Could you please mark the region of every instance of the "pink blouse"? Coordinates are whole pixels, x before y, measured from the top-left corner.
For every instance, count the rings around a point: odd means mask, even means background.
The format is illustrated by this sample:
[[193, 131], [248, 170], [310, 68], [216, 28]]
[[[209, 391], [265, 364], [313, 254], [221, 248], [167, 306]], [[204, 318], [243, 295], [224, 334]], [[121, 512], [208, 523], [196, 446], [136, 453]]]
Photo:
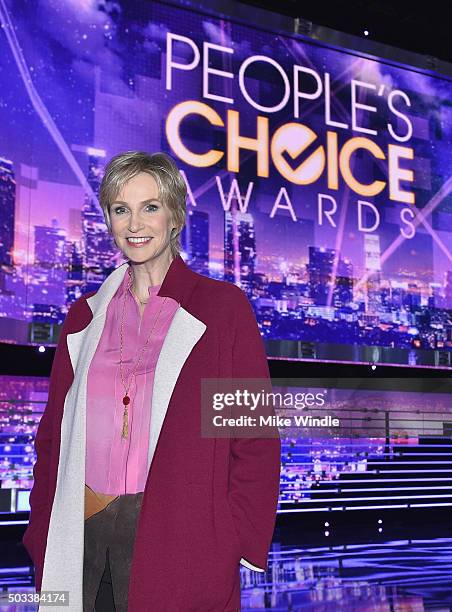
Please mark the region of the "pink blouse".
[[[105, 325], [98, 345], [88, 371], [87, 393], [86, 440], [86, 458], [85, 481], [95, 492], [117, 495], [144, 491], [147, 475], [147, 465], [153, 385], [156, 363], [168, 329], [179, 305], [174, 299], [156, 296], [161, 285], [148, 287], [149, 299], [141, 316], [138, 304], [131, 290], [127, 291], [129, 276], [126, 272], [122, 283], [108, 305]], [[124, 298], [125, 300], [123, 330], [122, 368], [124, 381], [129, 383], [131, 371], [137, 362], [140, 350], [145, 344], [161, 306], [160, 314], [145, 351], [141, 351], [141, 359], [129, 387], [130, 402], [128, 406], [129, 430], [128, 438], [121, 438], [124, 406], [122, 401], [125, 391], [121, 378], [119, 362], [120, 328]]]

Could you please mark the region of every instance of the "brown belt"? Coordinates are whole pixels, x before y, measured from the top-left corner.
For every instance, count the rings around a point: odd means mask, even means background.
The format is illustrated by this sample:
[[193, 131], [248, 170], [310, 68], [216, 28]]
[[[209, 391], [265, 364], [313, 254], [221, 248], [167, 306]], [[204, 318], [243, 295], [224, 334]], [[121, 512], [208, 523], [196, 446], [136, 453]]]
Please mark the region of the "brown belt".
[[113, 495], [98, 493], [92, 490], [89, 486], [85, 484], [85, 505], [84, 516], [85, 520], [104, 509], [106, 506], [114, 500], [120, 496], [116, 495]]

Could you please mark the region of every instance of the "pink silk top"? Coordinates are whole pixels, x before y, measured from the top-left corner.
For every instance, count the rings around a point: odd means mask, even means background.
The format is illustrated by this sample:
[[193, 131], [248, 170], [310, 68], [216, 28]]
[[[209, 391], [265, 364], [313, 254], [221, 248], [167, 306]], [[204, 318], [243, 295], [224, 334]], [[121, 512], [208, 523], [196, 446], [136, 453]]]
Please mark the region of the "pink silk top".
[[[144, 491], [147, 475], [147, 465], [153, 385], [156, 363], [168, 329], [179, 305], [174, 299], [156, 296], [161, 285], [148, 287], [149, 299], [141, 316], [138, 304], [131, 290], [127, 291], [129, 276], [126, 272], [122, 283], [108, 305], [105, 324], [101, 337], [88, 371], [87, 394], [85, 483], [98, 493], [117, 495]], [[129, 387], [128, 394], [130, 401], [128, 406], [129, 430], [128, 438], [121, 438], [124, 407], [122, 400], [125, 390], [121, 380], [119, 361], [120, 329], [124, 297], [125, 301], [123, 330], [122, 369], [125, 383], [129, 383], [131, 371], [136, 364], [140, 351], [142, 356]], [[146, 349], [141, 351], [152, 329], [161, 306], [161, 311]]]

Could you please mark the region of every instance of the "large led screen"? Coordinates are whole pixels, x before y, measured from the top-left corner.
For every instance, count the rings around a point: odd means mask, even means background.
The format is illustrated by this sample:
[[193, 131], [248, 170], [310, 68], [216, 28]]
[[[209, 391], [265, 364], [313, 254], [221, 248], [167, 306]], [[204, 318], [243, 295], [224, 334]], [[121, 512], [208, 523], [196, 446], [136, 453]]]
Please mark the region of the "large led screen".
[[53, 343], [70, 304], [80, 295], [95, 288], [123, 260], [108, 236], [98, 202], [98, 189], [105, 163], [116, 153], [128, 150], [167, 151], [177, 160], [188, 185], [187, 224], [182, 237], [183, 256], [194, 271], [239, 284], [251, 300], [270, 356], [276, 354], [274, 340], [309, 343], [314, 357], [362, 360], [360, 348], [379, 349], [372, 360], [399, 363], [439, 365], [427, 356], [440, 352], [444, 363], [449, 363], [452, 346], [452, 147], [452, 82], [445, 77], [288, 34], [159, 2], [86, 2], [40, 0], [34, 3], [2, 2], [0, 137], [0, 341]]

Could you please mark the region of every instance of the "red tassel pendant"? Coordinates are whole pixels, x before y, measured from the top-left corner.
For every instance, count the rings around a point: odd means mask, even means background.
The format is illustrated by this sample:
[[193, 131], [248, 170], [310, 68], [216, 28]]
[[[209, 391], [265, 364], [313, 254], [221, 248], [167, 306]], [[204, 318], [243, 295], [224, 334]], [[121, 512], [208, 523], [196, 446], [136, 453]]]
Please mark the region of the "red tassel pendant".
[[123, 416], [122, 438], [127, 438], [128, 436], [128, 410], [127, 406], [129, 405], [130, 401], [130, 397], [126, 394], [123, 398], [124, 411]]

